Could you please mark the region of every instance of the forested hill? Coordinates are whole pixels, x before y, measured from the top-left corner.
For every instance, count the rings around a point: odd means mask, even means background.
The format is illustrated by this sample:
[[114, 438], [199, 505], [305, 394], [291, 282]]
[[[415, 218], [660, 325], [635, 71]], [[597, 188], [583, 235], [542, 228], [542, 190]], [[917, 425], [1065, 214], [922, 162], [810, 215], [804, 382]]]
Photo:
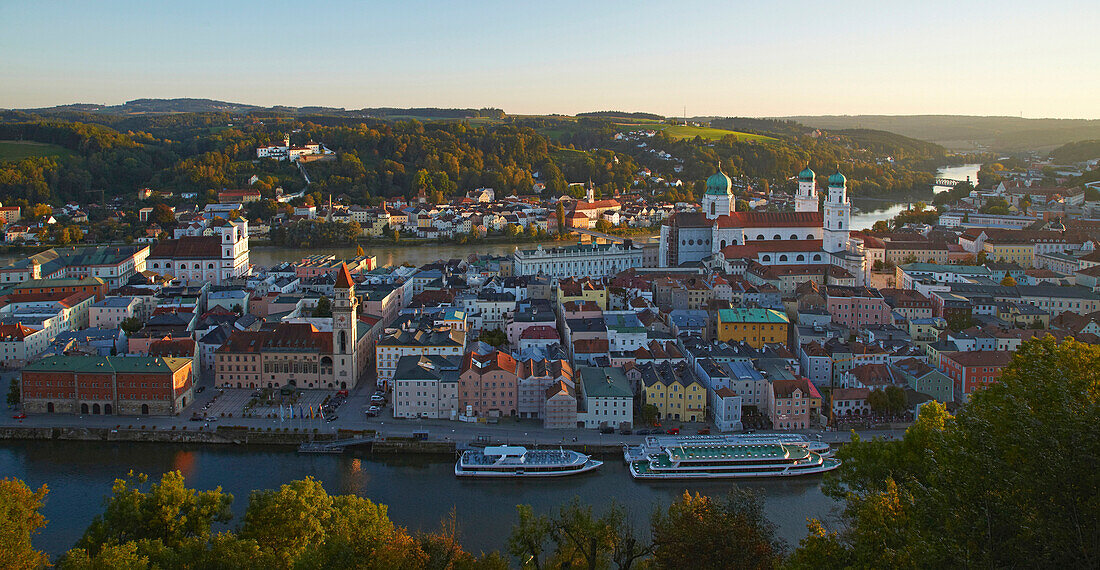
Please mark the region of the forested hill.
[[841, 116], [803, 116], [781, 117], [816, 128], [835, 130], [852, 129], [871, 129], [887, 131], [926, 141], [935, 142], [953, 150], [989, 149], [994, 152], [1021, 152], [1032, 151], [1047, 152], [1061, 145], [1074, 141], [1100, 138], [1100, 120], [1068, 119], [1035, 119], [1001, 116], [914, 115], [908, 116], [867, 115], [845, 115]]
[[[312, 192], [342, 196], [351, 203], [376, 204], [386, 197], [415, 196], [421, 189], [447, 197], [481, 187], [493, 187], [499, 194], [533, 195], [536, 181], [544, 183], [547, 196], [571, 192], [568, 183], [592, 179], [600, 196], [639, 188], [668, 200], [698, 200], [717, 162], [744, 187], [793, 190], [792, 175], [808, 165], [824, 174], [839, 165], [849, 177], [852, 194], [931, 192], [932, 170], [946, 159], [941, 148], [886, 133], [855, 131], [841, 134], [760, 136], [702, 127], [681, 127], [675, 132], [658, 131], [643, 145], [614, 135], [654, 121], [635, 123], [591, 117], [490, 117], [500, 110], [378, 109], [385, 119], [324, 113], [293, 116], [261, 108], [242, 113], [109, 114], [68, 109], [57, 113], [0, 112], [0, 141], [17, 150], [10, 159], [0, 154], [0, 194], [6, 203], [57, 203], [127, 196], [142, 188], [198, 193], [201, 200], [215, 200], [219, 188], [245, 188], [254, 175], [260, 180], [251, 186], [271, 198], [278, 187], [292, 193], [306, 186], [295, 164], [256, 159], [256, 147], [277, 142], [290, 133], [292, 145], [318, 141], [335, 152], [335, 161], [308, 163]], [[797, 129], [788, 123], [760, 122], [753, 126]], [[458, 120], [454, 115], [471, 111], [481, 117]], [[398, 112], [419, 113], [421, 118], [387, 114]], [[28, 143], [42, 143], [27, 157]], [[422, 119], [433, 112], [441, 116], [438, 120]]]
[[166, 114], [189, 113], [224, 113], [239, 114], [261, 111], [290, 115], [345, 115], [363, 118], [369, 117], [386, 118], [394, 117], [399, 118], [413, 117], [432, 119], [459, 119], [484, 117], [501, 118], [505, 115], [502, 110], [492, 108], [470, 109], [416, 108], [368, 108], [353, 110], [341, 108], [314, 106], [299, 107], [287, 106], [266, 107], [207, 99], [187, 98], [163, 99], [146, 99], [134, 99], [121, 105], [75, 104], [44, 108], [15, 110], [40, 115], [52, 115], [74, 113], [85, 113], [117, 115]]
[[1086, 140], [1070, 143], [1062, 146], [1050, 152], [1051, 158], [1060, 163], [1075, 163], [1100, 158], [1100, 140]]

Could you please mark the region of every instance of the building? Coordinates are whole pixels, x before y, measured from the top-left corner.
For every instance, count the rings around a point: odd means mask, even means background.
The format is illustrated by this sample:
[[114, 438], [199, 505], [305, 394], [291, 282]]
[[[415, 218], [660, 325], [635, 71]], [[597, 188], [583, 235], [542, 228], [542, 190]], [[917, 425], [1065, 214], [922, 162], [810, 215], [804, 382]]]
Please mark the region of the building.
[[558, 278], [587, 276], [592, 277], [612, 276], [631, 268], [643, 267], [643, 247], [633, 245], [632, 240], [626, 240], [622, 243], [598, 244], [594, 243], [545, 248], [540, 244], [533, 250], [521, 250], [517, 248], [513, 254], [513, 271], [515, 276], [545, 275]]
[[832, 318], [832, 322], [848, 327], [855, 330], [865, 325], [878, 325], [891, 324], [890, 308], [879, 291], [871, 288], [860, 286], [855, 287], [827, 286], [825, 290], [826, 300], [826, 308]]
[[859, 416], [870, 415], [871, 409], [867, 399], [871, 390], [865, 387], [859, 388], [837, 388], [832, 391], [832, 398], [831, 417], [836, 419], [852, 416]]
[[471, 352], [464, 356], [459, 379], [459, 405], [460, 413], [467, 416], [488, 417], [498, 417], [502, 415], [518, 416], [518, 388], [517, 363], [515, 358], [504, 352], [494, 350], [483, 353]]
[[109, 297], [95, 303], [89, 307], [89, 323], [91, 327], [102, 328], [118, 328], [123, 321], [130, 318], [137, 317], [141, 311], [142, 303], [138, 297]]
[[846, 178], [839, 171], [828, 178], [828, 192], [823, 211], [819, 208], [815, 173], [808, 168], [799, 173], [794, 212], [735, 212], [731, 179], [720, 171], [708, 178], [700, 212], [679, 212], [665, 220], [661, 228], [658, 262], [660, 267], [677, 267], [707, 261], [713, 265], [731, 269], [731, 262], [755, 262], [764, 265], [804, 264], [842, 267], [863, 283], [870, 266], [865, 257], [863, 240], [850, 237], [850, 219], [851, 207], [846, 188]]
[[155, 245], [146, 262], [149, 270], [184, 280], [220, 285], [230, 280], [250, 274], [248, 228], [248, 220], [241, 219], [234, 221], [218, 220], [212, 228], [214, 235], [182, 235], [175, 239], [164, 240]]
[[429, 355], [461, 357], [465, 351], [466, 341], [466, 331], [456, 329], [448, 325], [431, 325], [387, 330], [375, 346], [376, 358], [375, 362], [377, 378], [380, 387], [386, 387], [392, 378], [399, 360], [404, 356], [417, 355]]
[[820, 396], [813, 384], [803, 378], [792, 380], [772, 380], [771, 403], [768, 408], [769, 415], [774, 429], [785, 430], [795, 430], [806, 429], [810, 427], [810, 411], [812, 407], [812, 401], [816, 399], [820, 407]]
[[579, 369], [581, 396], [581, 408], [578, 413], [578, 425], [582, 424], [586, 428], [612, 427], [617, 428], [623, 427], [630, 428], [633, 424], [633, 395], [629, 381], [621, 369], [601, 367], [583, 367]]
[[367, 362], [367, 346], [370, 342], [367, 327], [360, 327], [355, 314], [357, 304], [351, 276], [344, 267], [338, 276], [332, 306], [332, 320], [318, 319], [307, 322], [280, 322], [270, 329], [234, 331], [224, 345], [215, 351], [215, 378], [217, 386], [246, 388], [281, 388], [285, 386], [336, 390], [354, 388]]
[[147, 258], [150, 252], [149, 245], [136, 245], [134, 246], [102, 246], [59, 248], [51, 249], [19, 260], [6, 267], [0, 268], [0, 283], [6, 284], [22, 282], [35, 279], [78, 279], [101, 278], [111, 289], [123, 286], [137, 272], [145, 271]]
[[641, 374], [643, 387], [642, 391], [644, 404], [654, 406], [657, 410], [659, 418], [694, 422], [704, 421], [707, 416], [707, 388], [694, 373], [690, 364], [683, 362], [675, 365], [667, 363], [644, 364], [639, 367]]
[[179, 415], [192, 401], [192, 360], [184, 358], [99, 356], [52, 356], [27, 365], [22, 372], [21, 391], [24, 410], [29, 413], [58, 413], [88, 415]]
[[[576, 426], [576, 395], [572, 367], [567, 360], [560, 358], [547, 358], [519, 360], [516, 367], [517, 378], [518, 412], [520, 418], [542, 418], [545, 424], [554, 424], [554, 428], [567, 428]], [[556, 410], [554, 420], [547, 418], [547, 407], [552, 396], [558, 396], [560, 401], [564, 395], [573, 399], [572, 417], [563, 409]], [[568, 387], [564, 394], [559, 387], [562, 382]]]
[[398, 362], [392, 381], [393, 414], [395, 418], [417, 418], [454, 419], [458, 412], [459, 406], [458, 392], [460, 368], [460, 362], [457, 358], [432, 355], [404, 356]]
[[996, 382], [1005, 366], [1011, 362], [1012, 353], [1007, 351], [978, 350], [962, 352], [944, 352], [938, 354], [939, 368], [952, 380], [954, 387], [954, 400], [958, 402], [966, 402], [974, 391]]
[[19, 323], [0, 324], [0, 364], [9, 368], [18, 368], [39, 355], [46, 350], [52, 339], [45, 329], [35, 329]]
[[717, 313], [717, 325], [716, 332], [717, 340], [723, 342], [744, 342], [755, 348], [760, 348], [767, 343], [781, 343], [786, 344], [788, 336], [789, 319], [784, 313], [770, 309], [720, 309]]

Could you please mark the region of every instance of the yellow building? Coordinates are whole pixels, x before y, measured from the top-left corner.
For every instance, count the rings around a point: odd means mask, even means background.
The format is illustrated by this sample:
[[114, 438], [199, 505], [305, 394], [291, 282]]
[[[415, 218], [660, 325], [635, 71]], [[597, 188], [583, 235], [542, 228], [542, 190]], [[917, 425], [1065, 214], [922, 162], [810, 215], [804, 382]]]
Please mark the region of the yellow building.
[[1035, 248], [1033, 243], [1025, 243], [1006, 241], [986, 241], [983, 246], [983, 250], [986, 254], [987, 260], [1001, 262], [1017, 263], [1023, 267], [1028, 268], [1032, 267]]
[[769, 309], [739, 309], [722, 309], [718, 311], [718, 321], [716, 329], [717, 340], [725, 342], [744, 342], [755, 348], [760, 348], [766, 343], [787, 343], [788, 337], [789, 319], [784, 313]]
[[640, 367], [642, 375], [643, 401], [645, 405], [652, 405], [656, 407], [660, 418], [693, 422], [706, 420], [707, 391], [705, 387], [697, 378], [686, 363], [674, 365], [667, 363], [653, 364], [646, 363]]
[[559, 306], [570, 301], [590, 301], [596, 303], [605, 312], [608, 307], [608, 296], [607, 287], [600, 281], [587, 278], [576, 279], [569, 278], [558, 281], [557, 291], [557, 302]]

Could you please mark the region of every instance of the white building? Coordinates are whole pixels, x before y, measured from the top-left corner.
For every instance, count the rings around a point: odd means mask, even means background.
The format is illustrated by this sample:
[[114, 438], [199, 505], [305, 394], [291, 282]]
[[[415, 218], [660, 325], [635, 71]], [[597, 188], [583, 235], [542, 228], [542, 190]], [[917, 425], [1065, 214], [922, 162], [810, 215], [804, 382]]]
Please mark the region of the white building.
[[244, 218], [235, 221], [215, 220], [209, 229], [213, 235], [195, 236], [182, 236], [177, 239], [163, 241], [156, 245], [146, 261], [146, 268], [152, 271], [188, 281], [203, 282], [219, 285], [229, 280], [250, 275], [248, 223]]
[[393, 413], [395, 418], [418, 418], [451, 419], [458, 414], [458, 391], [461, 360], [457, 357], [446, 357], [430, 355], [422, 356], [406, 356], [399, 359], [393, 379]]
[[545, 275], [558, 278], [587, 276], [592, 277], [612, 276], [631, 268], [643, 267], [643, 248], [630, 244], [597, 244], [593, 243], [547, 248], [543, 248], [541, 244], [535, 250], [522, 250], [516, 249], [513, 255], [513, 271], [516, 276]]
[[582, 408], [578, 415], [578, 423], [582, 423], [587, 428], [613, 427], [617, 429], [621, 427], [631, 428], [633, 419], [633, 393], [629, 381], [621, 369], [612, 368], [583, 367], [579, 369]]
[[121, 322], [127, 319], [138, 316], [141, 311], [142, 301], [136, 297], [108, 297], [93, 304], [89, 309], [89, 322], [91, 327], [110, 329], [119, 327]]

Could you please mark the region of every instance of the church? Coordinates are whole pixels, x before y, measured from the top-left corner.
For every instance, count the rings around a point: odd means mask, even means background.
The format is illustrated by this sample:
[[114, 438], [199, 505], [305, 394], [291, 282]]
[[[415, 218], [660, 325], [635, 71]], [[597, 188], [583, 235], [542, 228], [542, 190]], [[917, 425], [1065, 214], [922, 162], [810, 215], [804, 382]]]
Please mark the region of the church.
[[824, 203], [820, 207], [815, 173], [807, 167], [798, 176], [798, 188], [793, 212], [736, 212], [731, 178], [720, 171], [708, 178], [700, 212], [678, 212], [661, 226], [659, 253], [659, 264], [663, 267], [691, 266], [699, 264], [733, 273], [741, 273], [752, 261], [764, 265], [831, 265], [846, 269], [860, 284], [865, 283], [869, 268], [863, 250], [863, 241], [850, 235], [851, 204], [847, 195], [846, 178], [839, 171], [828, 178], [827, 194]]

